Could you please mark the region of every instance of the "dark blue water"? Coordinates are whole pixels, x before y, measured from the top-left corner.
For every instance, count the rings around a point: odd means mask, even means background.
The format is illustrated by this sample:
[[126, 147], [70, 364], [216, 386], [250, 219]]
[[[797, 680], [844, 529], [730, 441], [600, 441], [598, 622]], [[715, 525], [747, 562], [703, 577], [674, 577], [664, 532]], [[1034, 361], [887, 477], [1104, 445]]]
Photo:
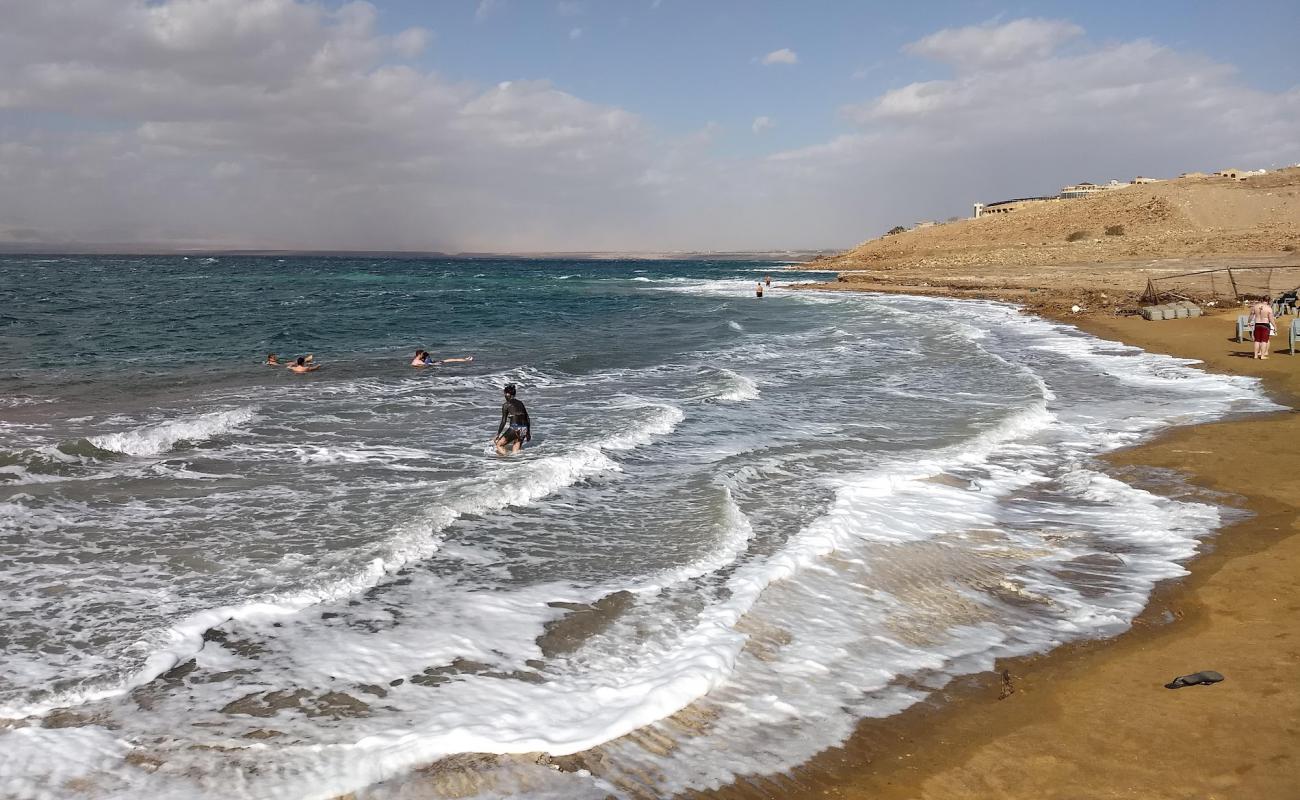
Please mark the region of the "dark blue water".
[[[0, 257], [0, 364], [10, 394], [131, 399], [146, 391], [248, 380], [248, 368], [272, 352], [291, 357], [311, 352], [336, 375], [372, 375], [406, 363], [421, 346], [437, 356], [475, 354], [480, 364], [498, 368], [523, 364], [575, 373], [616, 365], [634, 367], [655, 364], [695, 349], [703, 336], [722, 344], [740, 337], [709, 312], [718, 305], [709, 299], [643, 291], [635, 279], [756, 280], [773, 271], [772, 264], [727, 262], [453, 260], [162, 256], [158, 257]], [[776, 315], [754, 316], [773, 336], [798, 330], [802, 320]]]

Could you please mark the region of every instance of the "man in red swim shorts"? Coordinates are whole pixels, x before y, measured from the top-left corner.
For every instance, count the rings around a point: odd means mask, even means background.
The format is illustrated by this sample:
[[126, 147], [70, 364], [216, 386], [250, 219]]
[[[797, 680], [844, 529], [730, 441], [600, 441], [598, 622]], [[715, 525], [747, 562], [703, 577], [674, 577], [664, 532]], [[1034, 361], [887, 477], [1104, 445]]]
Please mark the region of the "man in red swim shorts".
[[1258, 301], [1251, 307], [1250, 316], [1248, 321], [1252, 327], [1254, 346], [1254, 359], [1268, 359], [1269, 339], [1272, 334], [1275, 319], [1270, 300], [1268, 297]]

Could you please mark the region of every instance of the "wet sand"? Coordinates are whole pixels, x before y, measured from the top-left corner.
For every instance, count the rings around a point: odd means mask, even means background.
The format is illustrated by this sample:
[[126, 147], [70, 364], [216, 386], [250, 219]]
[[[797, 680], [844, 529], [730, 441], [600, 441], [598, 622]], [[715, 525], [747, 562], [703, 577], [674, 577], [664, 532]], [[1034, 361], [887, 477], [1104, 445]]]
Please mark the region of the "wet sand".
[[[1071, 644], [1046, 655], [1004, 661], [996, 670], [963, 680], [898, 716], [862, 722], [852, 739], [787, 775], [751, 776], [714, 792], [690, 793], [690, 798], [845, 798], [851, 800], [1030, 798], [1167, 798], [1289, 800], [1300, 798], [1300, 535], [1300, 414], [1289, 411], [1170, 430], [1152, 442], [1108, 457], [1117, 476], [1138, 481], [1158, 470], [1174, 470], [1193, 486], [1234, 496], [1227, 501], [1254, 514], [1205, 540], [1188, 577], [1163, 583], [1131, 630], [1115, 639]], [[1261, 377], [1272, 399], [1294, 408], [1300, 401], [1300, 355], [1285, 354], [1289, 317], [1279, 323], [1281, 350], [1266, 361], [1251, 359], [1251, 344], [1231, 341], [1236, 309], [1221, 315], [1150, 323], [1135, 317], [1081, 316], [1062, 319], [1100, 337], [1122, 341], [1149, 351], [1202, 360], [1210, 371]], [[1227, 677], [1223, 683], [1169, 690], [1162, 686], [1177, 675], [1214, 669]]]

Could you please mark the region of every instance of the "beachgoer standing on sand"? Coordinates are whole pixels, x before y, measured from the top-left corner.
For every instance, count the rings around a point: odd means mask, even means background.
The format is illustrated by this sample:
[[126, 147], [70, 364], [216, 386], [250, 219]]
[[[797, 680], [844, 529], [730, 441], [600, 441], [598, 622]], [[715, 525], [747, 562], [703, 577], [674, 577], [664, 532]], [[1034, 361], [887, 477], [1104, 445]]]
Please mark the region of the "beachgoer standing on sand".
[[1254, 346], [1254, 359], [1268, 359], [1269, 339], [1273, 332], [1275, 319], [1274, 313], [1269, 298], [1265, 298], [1256, 302], [1251, 308], [1249, 323], [1252, 327]]
[[504, 386], [503, 390], [504, 398], [501, 420], [493, 443], [499, 455], [506, 455], [508, 447], [510, 452], [519, 453], [524, 443], [531, 440], [531, 426], [528, 413], [523, 403], [516, 398], [516, 386], [512, 383]]
[[764, 288], [762, 282], [756, 284], [756, 298], [763, 298], [763, 292]]

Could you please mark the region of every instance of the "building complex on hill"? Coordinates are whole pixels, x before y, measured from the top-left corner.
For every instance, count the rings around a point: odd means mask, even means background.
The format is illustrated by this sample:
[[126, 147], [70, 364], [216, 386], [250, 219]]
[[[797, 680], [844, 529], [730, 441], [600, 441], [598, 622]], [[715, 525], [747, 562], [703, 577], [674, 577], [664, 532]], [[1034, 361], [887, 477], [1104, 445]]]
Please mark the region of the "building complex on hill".
[[[978, 218], [987, 214], [1006, 214], [1031, 204], [1081, 198], [1108, 191], [1125, 188], [1134, 185], [1157, 183], [1163, 180], [1141, 176], [1137, 176], [1129, 182], [1112, 180], [1104, 184], [1085, 182], [1064, 186], [1056, 196], [1016, 198], [989, 203], [973, 203], [973, 218]], [[1242, 180], [1251, 175], [1265, 174], [1266, 170], [1245, 171], [1236, 169], [1226, 169], [1215, 172], [1212, 176], [1204, 173], [1183, 173], [1179, 178], [1196, 178], [1217, 177], [1235, 180]]]

